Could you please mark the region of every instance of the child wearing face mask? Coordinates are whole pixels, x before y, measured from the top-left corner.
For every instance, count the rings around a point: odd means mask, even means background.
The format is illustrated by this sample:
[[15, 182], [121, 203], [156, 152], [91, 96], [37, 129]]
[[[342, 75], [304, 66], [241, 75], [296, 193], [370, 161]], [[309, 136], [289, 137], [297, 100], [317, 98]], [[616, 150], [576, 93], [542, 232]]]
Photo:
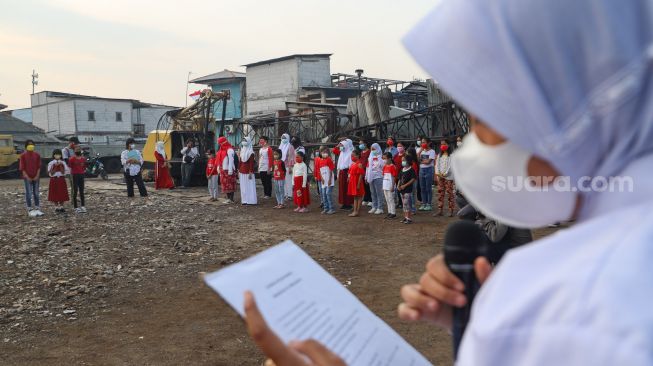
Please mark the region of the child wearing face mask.
[[393, 160], [392, 154], [391, 152], [387, 152], [383, 154], [384, 163], [383, 170], [383, 181], [382, 186], [384, 195], [388, 209], [388, 213], [385, 219], [392, 219], [396, 218], [395, 196], [397, 175], [397, 170]]
[[322, 192], [321, 197], [324, 204], [322, 213], [330, 215], [335, 213], [333, 204], [332, 193], [334, 186], [334, 175], [335, 165], [329, 154], [328, 148], [323, 146], [320, 151], [321, 155], [319, 165], [316, 169], [318, 169], [320, 173], [321, 185]]
[[275, 192], [275, 197], [278, 204], [273, 208], [277, 209], [281, 209], [285, 208], [284, 200], [285, 196], [285, 187], [286, 173], [287, 175], [285, 164], [281, 158], [282, 154], [281, 150], [275, 150], [273, 154], [274, 159], [273, 164], [273, 176]]
[[310, 194], [307, 179], [307, 166], [304, 162], [304, 153], [300, 152], [296, 152], [295, 163], [293, 167], [293, 199], [296, 206], [295, 212], [304, 213], [308, 212], [308, 206], [310, 203]]
[[[396, 171], [398, 172], [402, 169], [402, 164], [403, 156], [407, 153], [405, 149], [405, 145], [401, 142], [400, 142], [398, 143], [397, 144], [397, 153], [393, 158], [393, 162], [396, 168]], [[396, 197], [395, 201], [397, 202], [396, 208], [401, 208], [403, 207], [402, 198], [401, 200], [401, 195], [395, 188]]]
[[455, 209], [454, 182], [450, 167], [450, 157], [448, 153], [449, 146], [446, 141], [442, 141], [440, 147], [440, 152], [437, 157], [436, 162], [435, 171], [438, 189], [438, 209], [437, 216], [442, 216], [443, 212], [445, 197], [445, 192], [448, 197], [449, 216], [453, 218]]
[[[77, 146], [74, 149], [74, 154], [68, 160], [68, 164], [70, 168], [72, 179], [72, 199], [74, 207], [76, 213], [86, 213], [87, 211], [85, 207], [85, 196], [84, 192], [85, 182], [86, 158], [82, 156], [81, 147]], [[79, 193], [81, 206], [78, 208], [77, 197], [78, 192]]]
[[[364, 140], [360, 140], [358, 147], [360, 151], [359, 161], [363, 168], [366, 169], [368, 161], [371, 154], [371, 151], [368, 144]], [[370, 188], [368, 181], [364, 180], [365, 193], [362, 201], [362, 205], [371, 207], [373, 206]]]
[[399, 177], [397, 190], [402, 194], [404, 218], [401, 222], [405, 224], [412, 224], [412, 220], [411, 216], [414, 212], [413, 191], [414, 186], [413, 185], [417, 179], [417, 175], [412, 165], [413, 161], [413, 157], [410, 155], [405, 155], [402, 161], [402, 167]]
[[63, 206], [65, 202], [69, 200], [68, 190], [66, 182], [65, 175], [69, 172], [69, 168], [62, 158], [62, 151], [59, 149], [54, 149], [52, 156], [53, 160], [47, 165], [47, 170], [50, 177], [48, 197], [48, 201], [53, 202], [55, 206], [55, 212], [66, 212]]
[[219, 178], [218, 171], [218, 165], [215, 158], [215, 154], [214, 149], [208, 149], [206, 152], [207, 161], [206, 170], [206, 176], [208, 184], [208, 190], [210, 197], [210, 201], [217, 201], [219, 195], [218, 182]]
[[348, 194], [354, 198], [354, 205], [353, 212], [347, 216], [351, 217], [359, 217], [361, 207], [365, 194], [364, 177], [365, 171], [360, 160], [361, 153], [357, 150], [354, 150], [351, 154], [352, 163], [348, 172]]
[[320, 198], [320, 209], [324, 209], [324, 201], [321, 195], [322, 188], [321, 185], [321, 180], [319, 167], [321, 159], [321, 154], [320, 152], [323, 146], [319, 146], [321, 147], [313, 153], [313, 170], [314, 180], [316, 183], [317, 193]]
[[379, 144], [375, 143], [372, 146], [371, 153], [366, 167], [365, 180], [367, 182], [370, 189], [370, 194], [372, 201], [372, 209], [367, 213], [378, 215], [383, 214], [384, 195], [383, 190], [383, 171], [384, 163], [381, 149]]

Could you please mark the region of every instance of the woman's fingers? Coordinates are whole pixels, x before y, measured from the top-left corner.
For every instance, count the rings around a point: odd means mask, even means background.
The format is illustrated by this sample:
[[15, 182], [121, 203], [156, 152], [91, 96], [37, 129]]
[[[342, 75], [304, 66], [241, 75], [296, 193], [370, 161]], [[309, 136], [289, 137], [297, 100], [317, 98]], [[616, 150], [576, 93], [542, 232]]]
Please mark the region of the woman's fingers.
[[401, 289], [401, 296], [405, 303], [412, 308], [433, 312], [436, 312], [438, 309], [438, 301], [432, 297], [428, 296], [421, 291], [420, 285], [416, 284], [410, 284], [404, 285]]
[[406, 303], [400, 303], [398, 307], [398, 314], [399, 318], [405, 321], [417, 321], [421, 319], [422, 319], [422, 315], [420, 311], [417, 309], [411, 307]]
[[445, 286], [459, 291], [464, 291], [464, 284], [456, 275], [451, 272], [445, 262], [444, 255], [440, 254], [428, 260], [426, 267], [426, 273], [429, 273], [432, 277]]
[[428, 273], [424, 273], [421, 277], [419, 283], [423, 292], [432, 297], [449, 305], [456, 306], [464, 306], [467, 300], [463, 293], [457, 290], [447, 287], [440, 282]]
[[346, 366], [345, 362], [338, 356], [332, 352], [319, 342], [312, 340], [308, 340], [299, 342], [293, 342], [289, 345], [296, 351], [309, 357], [315, 366]]
[[245, 294], [244, 309], [245, 307], [245, 319], [250, 336], [266, 356], [273, 360], [276, 365], [291, 366], [296, 366], [305, 365], [300, 356], [295, 353], [286, 345], [282, 341], [268, 326], [258, 308], [255, 301], [252, 293], [248, 291]]
[[492, 271], [492, 267], [487, 258], [483, 257], [477, 257], [474, 263], [474, 269], [478, 280], [481, 285], [487, 280], [490, 275]]

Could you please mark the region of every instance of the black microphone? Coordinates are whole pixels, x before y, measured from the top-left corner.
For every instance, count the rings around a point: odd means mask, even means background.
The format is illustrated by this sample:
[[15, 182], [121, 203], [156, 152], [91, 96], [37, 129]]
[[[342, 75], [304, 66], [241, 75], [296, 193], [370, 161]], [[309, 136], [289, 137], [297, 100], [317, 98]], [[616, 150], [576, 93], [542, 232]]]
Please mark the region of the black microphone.
[[453, 336], [453, 349], [454, 359], [456, 359], [459, 346], [469, 319], [472, 305], [474, 298], [480, 287], [473, 266], [474, 260], [478, 257], [484, 255], [487, 247], [487, 238], [479, 226], [472, 221], [462, 220], [453, 223], [449, 225], [446, 231], [444, 241], [444, 254], [445, 262], [450, 270], [459, 278], [461, 279], [465, 286], [464, 292], [467, 300], [466, 305], [462, 307], [453, 307], [453, 324], [452, 328]]

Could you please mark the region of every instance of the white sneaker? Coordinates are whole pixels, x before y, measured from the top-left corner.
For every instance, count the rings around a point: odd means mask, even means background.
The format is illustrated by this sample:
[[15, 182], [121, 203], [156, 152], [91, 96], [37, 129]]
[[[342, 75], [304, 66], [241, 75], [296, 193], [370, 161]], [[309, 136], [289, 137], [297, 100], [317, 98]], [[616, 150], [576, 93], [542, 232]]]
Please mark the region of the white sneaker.
[[45, 214], [38, 208], [35, 209], [36, 213], [36, 216], [42, 216]]
[[381, 209], [377, 209], [374, 213], [375, 215], [379, 215], [384, 213], [385, 212]]
[[373, 207], [373, 203], [372, 202], [368, 202], [367, 206], [368, 204], [368, 207]]
[[28, 216], [31, 217], [36, 217], [37, 215], [37, 213], [35, 209], [32, 209], [28, 210]]
[[368, 213], [370, 214], [374, 214], [376, 210], [377, 209], [373, 208], [369, 210]]
[[81, 208], [81, 212], [83, 213], [87, 213], [87, 209], [83, 206]]

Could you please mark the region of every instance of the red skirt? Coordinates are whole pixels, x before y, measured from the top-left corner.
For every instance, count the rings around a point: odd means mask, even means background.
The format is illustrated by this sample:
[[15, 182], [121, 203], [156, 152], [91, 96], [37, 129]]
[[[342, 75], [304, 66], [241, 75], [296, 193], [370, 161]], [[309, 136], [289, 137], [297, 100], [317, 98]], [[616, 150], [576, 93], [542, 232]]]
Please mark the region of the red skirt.
[[169, 189], [174, 188], [174, 183], [169, 172], [169, 168], [165, 165], [161, 167], [157, 162], [155, 172], [155, 189]]
[[344, 169], [339, 171], [338, 176], [338, 197], [340, 205], [353, 205], [353, 197], [348, 194], [348, 169]]
[[236, 174], [230, 175], [228, 175], [227, 171], [222, 171], [220, 175], [220, 180], [221, 188], [223, 193], [231, 193], [235, 192], [236, 176]]
[[303, 177], [294, 177], [293, 184], [293, 197], [295, 205], [300, 206], [308, 206], [310, 203], [310, 194], [309, 189], [307, 183], [306, 187], [302, 187]]
[[69, 200], [69, 196], [67, 187], [66, 178], [64, 177], [51, 177], [49, 182], [48, 201], [52, 202], [59, 203], [65, 202]]

